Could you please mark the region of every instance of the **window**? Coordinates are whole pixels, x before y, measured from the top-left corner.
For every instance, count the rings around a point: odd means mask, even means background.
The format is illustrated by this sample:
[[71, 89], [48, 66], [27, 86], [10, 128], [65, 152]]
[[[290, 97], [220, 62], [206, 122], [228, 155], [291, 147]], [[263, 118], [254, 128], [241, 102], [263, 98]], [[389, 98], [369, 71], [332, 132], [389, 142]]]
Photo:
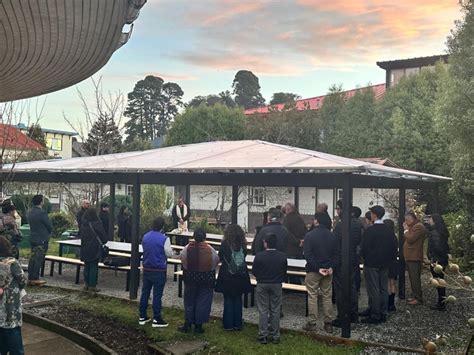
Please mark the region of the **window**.
[[253, 187], [251, 191], [252, 200], [252, 204], [258, 206], [264, 206], [265, 204], [265, 188], [261, 187]]
[[132, 196], [133, 194], [133, 185], [126, 185], [126, 193], [128, 196]]
[[47, 140], [47, 147], [49, 150], [58, 151], [62, 151], [62, 139], [60, 138], [52, 138], [48, 137]]

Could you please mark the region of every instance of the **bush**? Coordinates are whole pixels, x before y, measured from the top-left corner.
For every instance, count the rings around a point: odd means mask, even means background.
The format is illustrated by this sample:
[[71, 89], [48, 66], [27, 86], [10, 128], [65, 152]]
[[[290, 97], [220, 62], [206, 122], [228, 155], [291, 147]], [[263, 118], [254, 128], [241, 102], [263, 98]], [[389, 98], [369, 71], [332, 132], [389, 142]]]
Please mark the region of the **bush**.
[[460, 212], [450, 213], [443, 216], [447, 225], [450, 234], [449, 243], [451, 255], [464, 267], [468, 266], [471, 258], [471, 243], [470, 239], [472, 232], [470, 226], [468, 214], [464, 211], [458, 211]]
[[[11, 196], [11, 200], [15, 206], [22, 219], [22, 224], [28, 224], [27, 216], [27, 212], [32, 206], [32, 199], [34, 195], [17, 194]], [[52, 207], [47, 198], [44, 198], [44, 204], [43, 208], [47, 213], [51, 213]]]
[[52, 236], [54, 238], [60, 238], [63, 233], [68, 230], [74, 227], [74, 221], [71, 215], [67, 213], [63, 212], [54, 212], [49, 214], [49, 217], [51, 221], [53, 227]]
[[[119, 211], [122, 206], [127, 206], [130, 212], [132, 212], [132, 200], [131, 196], [125, 195], [116, 195], [115, 198], [115, 209], [113, 212], [116, 218], [119, 212]], [[108, 196], [100, 201], [100, 203], [106, 203], [110, 204], [110, 196]], [[112, 211], [109, 212], [112, 213]]]
[[[141, 197], [141, 205], [140, 228], [140, 234], [142, 235], [151, 229], [153, 221], [156, 217], [160, 216], [164, 217], [165, 212], [170, 208], [172, 202], [171, 200], [171, 196], [168, 195], [166, 191], [166, 186], [162, 185], [143, 185]], [[166, 217], [165, 220], [166, 223]]]
[[207, 233], [216, 234], [221, 234], [223, 233], [222, 229], [219, 228], [213, 225], [209, 225], [208, 222], [207, 218], [203, 218], [201, 221], [197, 222], [190, 223], [189, 229], [191, 230], [195, 230], [199, 228], [203, 230]]

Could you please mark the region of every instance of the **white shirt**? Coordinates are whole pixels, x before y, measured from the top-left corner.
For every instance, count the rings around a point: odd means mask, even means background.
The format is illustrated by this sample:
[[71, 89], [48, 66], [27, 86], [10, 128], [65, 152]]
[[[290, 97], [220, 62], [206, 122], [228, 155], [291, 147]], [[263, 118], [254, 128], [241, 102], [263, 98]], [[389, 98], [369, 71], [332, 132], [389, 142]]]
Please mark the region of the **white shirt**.
[[374, 224], [384, 224], [383, 220], [379, 219], [379, 220], [374, 221]]

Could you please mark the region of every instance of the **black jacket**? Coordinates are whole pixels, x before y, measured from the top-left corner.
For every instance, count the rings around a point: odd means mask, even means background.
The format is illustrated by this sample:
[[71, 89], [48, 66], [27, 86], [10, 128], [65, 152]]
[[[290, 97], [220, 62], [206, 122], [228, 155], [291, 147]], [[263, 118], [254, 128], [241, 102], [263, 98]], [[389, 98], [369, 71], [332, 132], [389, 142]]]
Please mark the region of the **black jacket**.
[[119, 214], [117, 218], [118, 230], [118, 235], [120, 240], [123, 241], [131, 243], [131, 216], [128, 214]]
[[81, 232], [80, 236], [81, 240], [81, 247], [80, 252], [81, 260], [85, 262], [89, 262], [98, 261], [101, 255], [101, 245], [97, 239], [96, 234], [103, 244], [107, 242], [107, 237], [103, 228], [101, 221], [99, 220], [89, 223], [87, 220], [83, 219], [81, 227]]
[[285, 254], [277, 250], [267, 250], [260, 252], [256, 255], [253, 263], [252, 272], [256, 278], [258, 283], [281, 283], [286, 281], [287, 277], [287, 259]]
[[254, 239], [252, 246], [252, 254], [256, 255], [258, 253], [265, 250], [263, 242], [265, 235], [269, 233], [274, 233], [277, 237], [277, 244], [276, 249], [286, 254], [287, 251], [288, 241], [293, 238], [287, 228], [279, 222], [270, 222], [262, 228]]
[[76, 220], [78, 227], [78, 231], [79, 229], [78, 235], [80, 235], [81, 231], [82, 223], [82, 219], [84, 214], [86, 210], [86, 209], [81, 207], [79, 211], [77, 212], [76, 216]]
[[[358, 253], [361, 242], [362, 228], [359, 219], [353, 218], [351, 219], [350, 232], [349, 248], [350, 260], [350, 265], [354, 266], [359, 264], [359, 257]], [[336, 256], [336, 261], [335, 265], [336, 269], [340, 269], [342, 258], [341, 251], [342, 253], [342, 242], [343, 222], [341, 221], [335, 225], [334, 232], [333, 232], [337, 242], [338, 253]]]
[[397, 239], [393, 231], [389, 227], [384, 224], [374, 224], [367, 229], [364, 235], [362, 246], [362, 256], [364, 260], [364, 264], [366, 267], [381, 268], [388, 267], [392, 262], [396, 261], [397, 253]]
[[[220, 266], [217, 280], [215, 290], [217, 292], [232, 296], [237, 296], [251, 291], [251, 287], [249, 274], [246, 268], [245, 274], [236, 274], [234, 275], [229, 273], [228, 264], [231, 260], [232, 256], [232, 251], [230, 247], [227, 243], [222, 243], [219, 249], [218, 255], [221, 262], [221, 266]], [[246, 254], [246, 248], [245, 245], [242, 250], [245, 256]]]
[[47, 213], [42, 209], [35, 206], [29, 210], [27, 216], [30, 228], [31, 234], [31, 244], [41, 244], [48, 241], [50, 236], [52, 232], [52, 225]]
[[335, 264], [335, 260], [338, 250], [336, 239], [332, 233], [324, 226], [319, 225], [314, 227], [314, 228], [311, 232], [307, 233], [304, 239], [304, 255], [307, 262], [306, 267], [306, 272], [317, 272], [321, 269], [334, 268]]
[[445, 266], [448, 264], [448, 255], [450, 251], [448, 241], [448, 237], [439, 233], [434, 227], [430, 226], [428, 229], [428, 248], [427, 253], [429, 260], [433, 263], [438, 263]]
[[304, 220], [298, 212], [294, 211], [285, 215], [283, 220], [283, 224], [288, 230], [290, 234], [290, 238], [288, 241], [286, 253], [288, 257], [300, 257], [302, 253], [302, 249], [300, 246], [300, 241], [306, 236], [307, 230]]
[[109, 212], [103, 211], [101, 210], [99, 213], [99, 218], [101, 222], [105, 232], [108, 237], [109, 227], [110, 217]]

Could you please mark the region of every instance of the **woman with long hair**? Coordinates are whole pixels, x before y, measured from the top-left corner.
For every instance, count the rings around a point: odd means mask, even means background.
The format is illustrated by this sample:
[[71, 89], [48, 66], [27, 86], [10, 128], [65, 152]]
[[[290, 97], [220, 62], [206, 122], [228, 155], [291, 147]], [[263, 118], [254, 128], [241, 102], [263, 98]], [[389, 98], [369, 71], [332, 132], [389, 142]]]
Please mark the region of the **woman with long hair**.
[[[388, 271], [388, 312], [396, 312], [395, 300], [395, 296], [397, 291], [397, 282], [399, 270], [398, 262], [397, 258], [389, 264]], [[395, 224], [393, 220], [389, 219], [382, 220], [386, 226], [387, 225], [394, 234], [395, 236]], [[398, 246], [398, 239], [396, 243]]]
[[215, 291], [222, 293], [224, 297], [223, 320], [223, 328], [228, 331], [235, 330], [241, 330], [242, 326], [242, 295], [251, 291], [250, 279], [245, 259], [247, 252], [247, 243], [244, 230], [238, 225], [232, 224], [225, 229], [223, 239], [218, 253], [221, 263]]
[[[449, 244], [448, 245], [449, 232], [441, 215], [438, 214], [434, 214], [428, 217], [428, 248], [427, 253], [431, 264], [430, 269], [433, 277], [444, 279], [444, 273], [437, 273], [434, 271], [434, 267], [437, 263], [443, 267], [443, 272], [448, 264]], [[446, 310], [446, 289], [443, 287], [437, 287], [438, 299], [437, 304], [429, 308], [442, 311]]]

